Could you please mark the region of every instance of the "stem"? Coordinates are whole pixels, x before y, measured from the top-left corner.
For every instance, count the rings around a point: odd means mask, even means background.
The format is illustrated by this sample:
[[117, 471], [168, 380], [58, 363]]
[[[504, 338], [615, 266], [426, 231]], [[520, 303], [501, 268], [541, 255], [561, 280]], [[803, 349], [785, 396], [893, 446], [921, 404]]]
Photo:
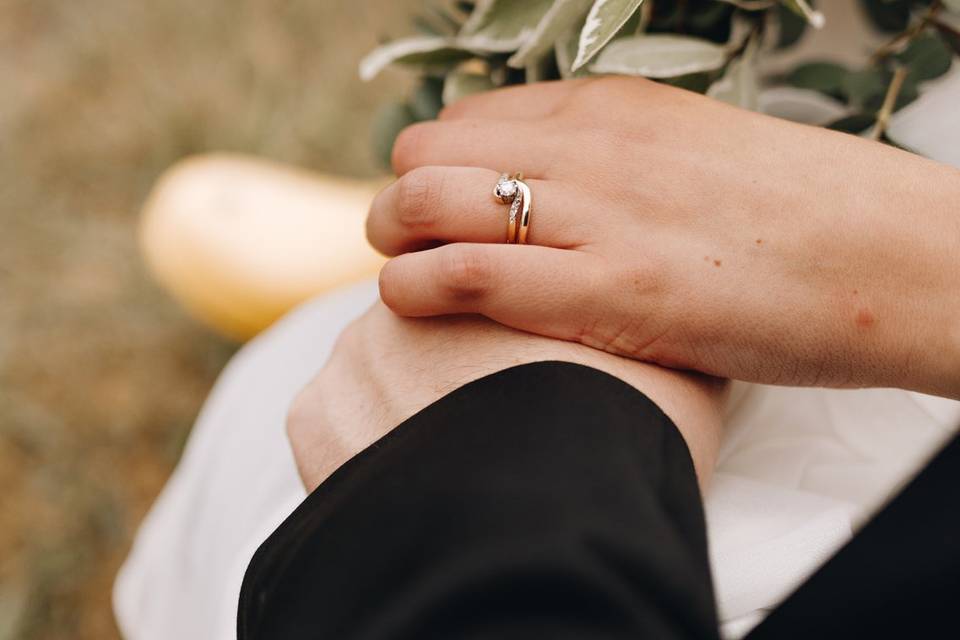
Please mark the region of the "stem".
[[814, 11], [806, 0], [795, 0], [795, 4], [799, 8], [807, 22], [816, 29], [822, 29], [824, 25], [825, 21], [824, 15], [818, 11]]
[[888, 126], [896, 101], [908, 72], [907, 67], [897, 67], [889, 85], [881, 108], [877, 115], [876, 123], [872, 135], [872, 140], [880, 140], [883, 136]]
[[934, 0], [929, 6], [927, 10], [918, 21], [913, 24], [907, 29], [899, 34], [876, 50], [871, 57], [871, 63], [875, 65], [885, 58], [898, 51], [919, 35], [928, 25], [932, 23], [942, 9], [942, 0]]

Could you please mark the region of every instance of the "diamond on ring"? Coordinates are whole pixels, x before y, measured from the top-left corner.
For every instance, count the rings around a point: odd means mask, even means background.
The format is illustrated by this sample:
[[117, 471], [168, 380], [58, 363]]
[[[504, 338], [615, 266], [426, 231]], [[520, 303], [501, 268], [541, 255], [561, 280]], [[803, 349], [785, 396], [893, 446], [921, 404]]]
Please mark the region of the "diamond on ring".
[[508, 179], [507, 174], [502, 174], [500, 177], [494, 190], [494, 195], [504, 203], [507, 203], [514, 199], [517, 193], [518, 187], [516, 180]]

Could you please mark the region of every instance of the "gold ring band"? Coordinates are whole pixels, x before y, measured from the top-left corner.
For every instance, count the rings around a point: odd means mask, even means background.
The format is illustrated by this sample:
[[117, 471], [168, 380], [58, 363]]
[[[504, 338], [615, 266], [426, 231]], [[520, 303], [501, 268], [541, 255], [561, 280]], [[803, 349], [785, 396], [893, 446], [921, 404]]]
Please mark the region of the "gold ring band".
[[530, 222], [532, 206], [532, 195], [528, 185], [523, 180], [523, 172], [518, 172], [509, 177], [505, 174], [501, 174], [494, 190], [494, 196], [502, 203], [511, 205], [508, 216], [506, 240], [507, 244], [526, 244]]

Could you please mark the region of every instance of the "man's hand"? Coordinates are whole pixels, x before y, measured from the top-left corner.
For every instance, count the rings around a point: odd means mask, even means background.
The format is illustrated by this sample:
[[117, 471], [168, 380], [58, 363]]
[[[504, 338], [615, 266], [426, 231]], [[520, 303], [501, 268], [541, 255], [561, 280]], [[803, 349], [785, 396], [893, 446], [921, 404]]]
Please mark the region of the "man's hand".
[[701, 486], [705, 485], [715, 463], [720, 433], [720, 406], [724, 385], [715, 379], [668, 370], [590, 349], [581, 345], [539, 337], [513, 330], [477, 316], [463, 316], [435, 319], [400, 318], [378, 303], [343, 332], [328, 363], [295, 401], [289, 415], [287, 429], [301, 477], [307, 489], [312, 491], [342, 464], [419, 411], [464, 384], [512, 366], [546, 360], [559, 360], [587, 365], [614, 375], [648, 395], [677, 425], [689, 447]]

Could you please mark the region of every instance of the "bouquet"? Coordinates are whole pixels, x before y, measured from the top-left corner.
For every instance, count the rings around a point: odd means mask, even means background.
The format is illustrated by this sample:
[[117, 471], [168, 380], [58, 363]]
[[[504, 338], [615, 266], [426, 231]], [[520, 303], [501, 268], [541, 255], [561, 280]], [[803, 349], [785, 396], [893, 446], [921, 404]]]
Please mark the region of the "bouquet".
[[850, 68], [829, 60], [810, 60], [785, 73], [764, 76], [760, 60], [796, 44], [808, 29], [830, 28], [812, 0], [480, 0], [433, 5], [413, 19], [420, 35], [389, 41], [369, 54], [360, 64], [360, 76], [367, 81], [391, 64], [415, 70], [420, 80], [410, 96], [383, 106], [374, 127], [374, 143], [379, 157], [387, 163], [395, 136], [407, 124], [435, 118], [442, 107], [473, 93], [520, 83], [608, 74], [640, 76], [705, 94], [744, 108], [758, 110], [761, 89], [784, 85], [820, 93], [843, 108], [825, 126], [895, 144], [886, 134], [891, 114], [917, 98], [919, 84], [945, 74], [960, 51], [960, 0], [859, 0], [863, 17], [887, 37], [862, 68]]

